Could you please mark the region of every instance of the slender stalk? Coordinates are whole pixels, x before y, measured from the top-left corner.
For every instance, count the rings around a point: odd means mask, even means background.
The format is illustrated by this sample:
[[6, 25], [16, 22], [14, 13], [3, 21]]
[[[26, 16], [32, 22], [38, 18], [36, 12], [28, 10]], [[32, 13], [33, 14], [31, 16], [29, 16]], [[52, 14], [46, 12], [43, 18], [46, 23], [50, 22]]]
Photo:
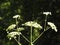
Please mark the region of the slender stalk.
[[42, 35], [45, 31], [43, 31], [32, 43], [36, 42]]
[[19, 41], [15, 38], [14, 37], [15, 41], [19, 44], [17, 45], [21, 45]]
[[16, 25], [18, 29], [18, 21], [16, 17]]
[[47, 17], [49, 15], [46, 15], [45, 19], [44, 30], [45, 32], [46, 30], [46, 29]]
[[32, 45], [32, 27], [31, 25], [30, 36], [30, 45]]
[[24, 39], [30, 43], [30, 42], [22, 33], [21, 35]]
[[[18, 30], [18, 21], [16, 17], [16, 24]], [[20, 42], [20, 34], [18, 37], [18, 41]]]

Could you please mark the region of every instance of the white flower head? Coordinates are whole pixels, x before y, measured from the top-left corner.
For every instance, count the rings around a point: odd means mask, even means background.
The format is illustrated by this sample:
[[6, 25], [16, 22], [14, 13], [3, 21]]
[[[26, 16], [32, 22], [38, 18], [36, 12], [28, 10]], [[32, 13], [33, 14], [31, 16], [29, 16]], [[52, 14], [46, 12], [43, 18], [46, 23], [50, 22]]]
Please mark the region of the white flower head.
[[16, 26], [16, 24], [13, 24], [9, 26], [8, 27], [6, 30], [6, 31], [14, 29]]
[[37, 28], [41, 28], [42, 30], [42, 26], [36, 22], [32, 21], [28, 21], [30, 22], [26, 22], [25, 24], [22, 24], [26, 26], [31, 26]]
[[48, 25], [57, 32], [57, 27], [53, 24], [55, 23], [48, 22]]
[[22, 27], [17, 28], [18, 31], [21, 31], [25, 29]]
[[44, 12], [42, 13], [47, 15], [50, 14], [51, 16], [51, 12]]
[[20, 18], [20, 15], [16, 15], [14, 16], [12, 17], [14, 18]]
[[20, 35], [22, 33], [20, 32], [11, 32], [6, 36], [11, 39], [12, 38], [16, 38], [16, 35]]

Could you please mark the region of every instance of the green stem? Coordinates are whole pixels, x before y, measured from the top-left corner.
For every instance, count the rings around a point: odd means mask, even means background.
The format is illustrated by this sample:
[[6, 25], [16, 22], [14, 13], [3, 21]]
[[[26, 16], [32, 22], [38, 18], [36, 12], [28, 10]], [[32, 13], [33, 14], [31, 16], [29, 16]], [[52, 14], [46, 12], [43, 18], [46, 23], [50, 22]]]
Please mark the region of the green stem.
[[19, 44], [17, 45], [21, 45], [19, 41], [15, 38], [14, 37], [15, 41]]
[[46, 31], [46, 27], [47, 19], [47, 14], [45, 18], [44, 30], [45, 31]]
[[[16, 24], [18, 30], [18, 21], [16, 17]], [[18, 41], [20, 42], [20, 34], [18, 37]]]
[[22, 33], [21, 35], [24, 39], [30, 43], [30, 42]]
[[30, 45], [32, 45], [32, 27], [31, 25], [30, 36]]
[[17, 21], [18, 23], [17, 19], [16, 17], [16, 25], [18, 29], [18, 24]]
[[45, 31], [43, 31], [32, 43], [36, 42], [42, 35]]

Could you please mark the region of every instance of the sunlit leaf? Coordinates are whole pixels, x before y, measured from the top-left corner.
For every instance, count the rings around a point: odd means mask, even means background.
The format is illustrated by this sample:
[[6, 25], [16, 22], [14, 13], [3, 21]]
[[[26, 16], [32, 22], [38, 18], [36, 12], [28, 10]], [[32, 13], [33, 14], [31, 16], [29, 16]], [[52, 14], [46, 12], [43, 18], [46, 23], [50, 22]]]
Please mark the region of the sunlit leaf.
[[16, 24], [13, 24], [9, 26], [6, 30], [6, 31], [14, 29], [16, 26]]
[[48, 22], [48, 24], [51, 28], [55, 30], [56, 33], [57, 31], [57, 27], [53, 24], [55, 23]]
[[30, 26], [37, 28], [41, 28], [42, 30], [42, 26], [36, 22], [32, 21], [28, 21], [30, 22], [25, 22], [27, 23], [21, 25]]

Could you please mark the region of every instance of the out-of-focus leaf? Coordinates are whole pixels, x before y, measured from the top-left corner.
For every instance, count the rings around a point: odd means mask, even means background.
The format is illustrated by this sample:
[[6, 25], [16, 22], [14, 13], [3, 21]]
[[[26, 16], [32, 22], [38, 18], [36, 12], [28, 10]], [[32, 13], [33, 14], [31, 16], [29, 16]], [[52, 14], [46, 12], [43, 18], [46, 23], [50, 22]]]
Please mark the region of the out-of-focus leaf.
[[6, 31], [14, 29], [16, 26], [16, 24], [13, 24], [9, 26], [8, 27], [6, 30]]
[[1, 5], [1, 9], [5, 9], [6, 8], [7, 9], [10, 5], [12, 3], [8, 2], [3, 3]]
[[0, 17], [0, 21], [1, 20], [4, 18]]
[[56, 33], [57, 31], [57, 27], [53, 24], [55, 23], [48, 22], [48, 25], [54, 30], [55, 30]]
[[39, 35], [40, 34], [38, 29], [34, 28], [33, 33], [33, 40], [35, 40]]

